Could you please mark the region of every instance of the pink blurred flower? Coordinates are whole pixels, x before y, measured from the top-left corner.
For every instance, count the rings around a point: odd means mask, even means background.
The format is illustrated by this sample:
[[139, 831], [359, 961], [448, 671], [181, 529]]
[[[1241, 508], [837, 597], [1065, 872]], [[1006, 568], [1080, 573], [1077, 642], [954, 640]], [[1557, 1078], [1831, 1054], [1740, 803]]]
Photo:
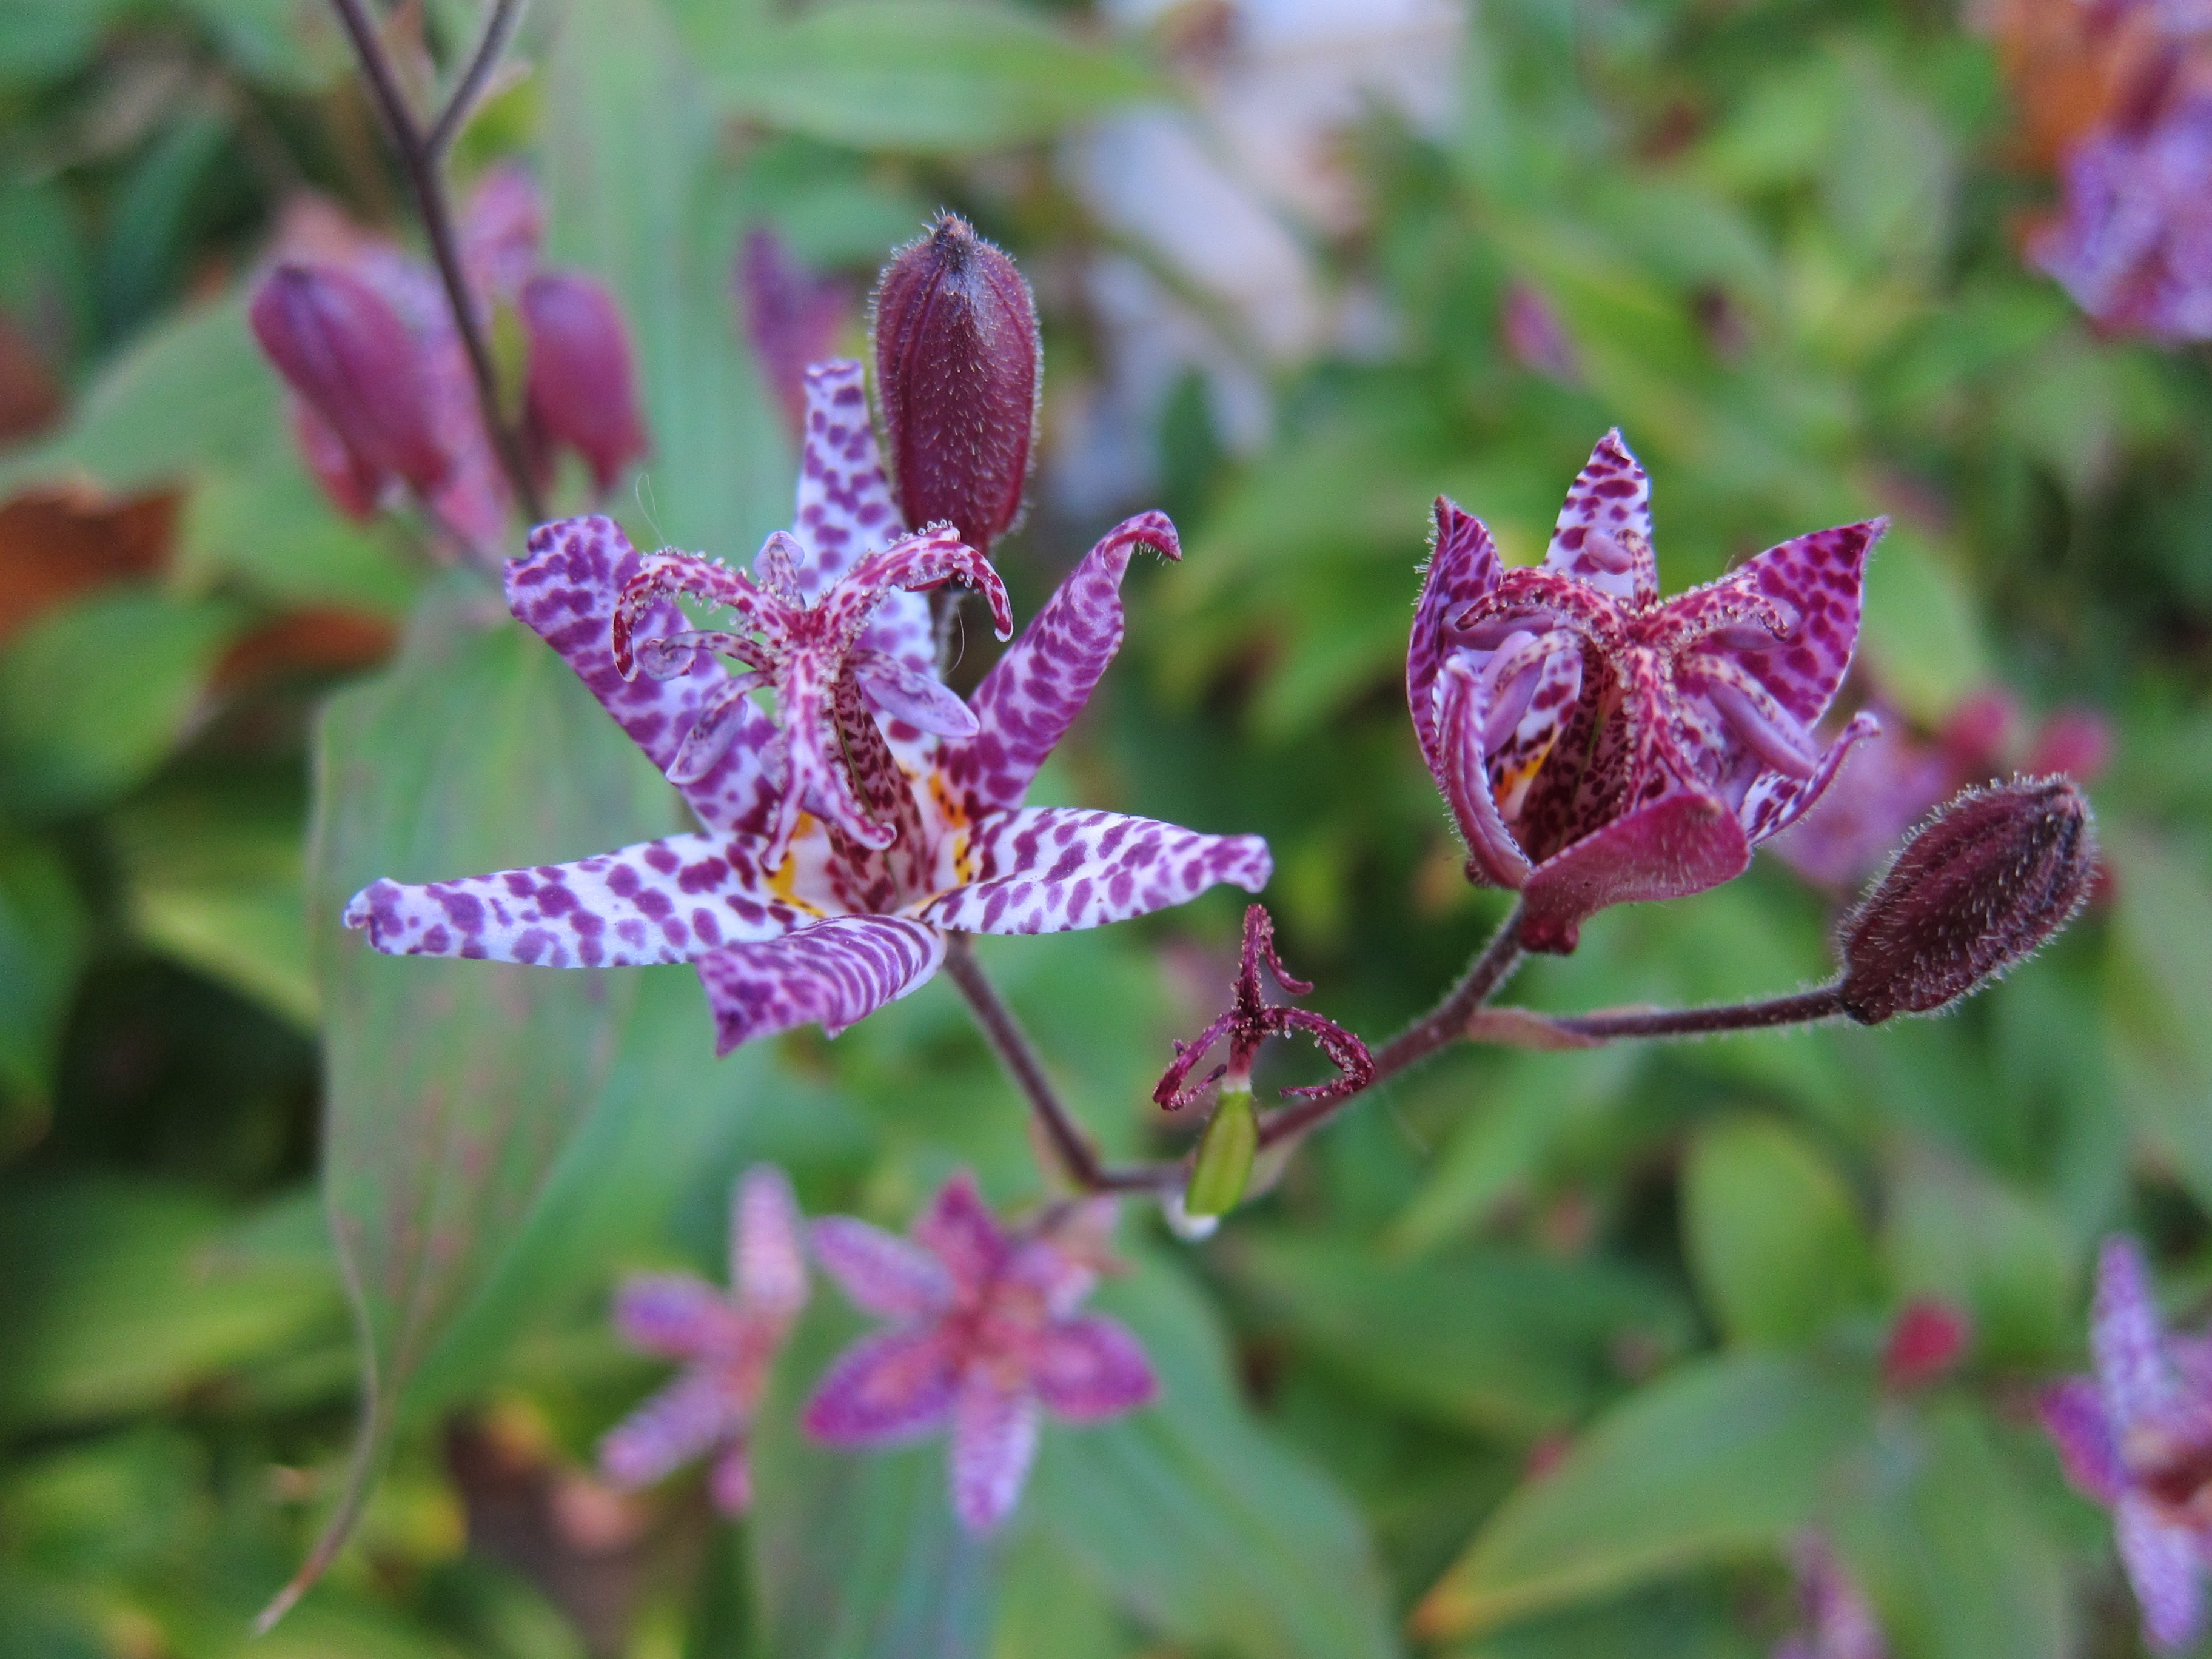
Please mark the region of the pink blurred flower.
[[774, 231], [764, 227], [750, 231], [744, 240], [733, 283], [747, 337], [794, 437], [804, 432], [807, 406], [805, 374], [809, 366], [832, 356], [852, 302], [852, 293], [845, 283], [816, 276], [799, 263]]
[[2146, 1640], [2166, 1653], [2190, 1646], [2204, 1627], [2203, 1577], [2212, 1554], [2212, 1337], [2176, 1338], [2166, 1333], [2154, 1303], [2147, 1263], [2132, 1238], [2108, 1239], [2100, 1255], [2089, 1337], [2094, 1375], [2068, 1379], [2045, 1391], [2040, 1412], [2072, 1485], [2112, 1511], [2120, 1558], [2142, 1609]]
[[1043, 1412], [1077, 1424], [1100, 1421], [1152, 1402], [1158, 1384], [1136, 1337], [1115, 1320], [1073, 1312], [1095, 1285], [1113, 1212], [1112, 1200], [1093, 1200], [1040, 1231], [1008, 1234], [984, 1206], [972, 1177], [963, 1173], [948, 1182], [915, 1225], [911, 1243], [851, 1218], [827, 1217], [813, 1227], [815, 1257], [860, 1310], [893, 1322], [848, 1350], [819, 1385], [802, 1419], [807, 1432], [832, 1445], [869, 1448], [951, 1429], [951, 1501], [962, 1523], [978, 1534], [994, 1528], [1013, 1511], [1034, 1455]]
[[2200, 91], [2175, 97], [2139, 123], [2108, 122], [2077, 143], [2063, 161], [2061, 214], [2030, 239], [2028, 258], [2058, 281], [2077, 304], [2105, 329], [2172, 343], [2212, 338], [2212, 95]]
[[1772, 1659], [1887, 1659], [1888, 1648], [1863, 1593], [1825, 1540], [1810, 1532], [1799, 1537], [1792, 1549], [1792, 1567], [1803, 1621], [1802, 1626], [1784, 1638], [1773, 1650]]
[[808, 1297], [801, 1216], [786, 1175], [774, 1165], [757, 1165], [744, 1173], [732, 1192], [730, 1294], [689, 1274], [638, 1275], [627, 1279], [618, 1294], [614, 1317], [623, 1338], [637, 1349], [684, 1362], [678, 1376], [605, 1435], [599, 1446], [599, 1463], [611, 1481], [627, 1490], [653, 1483], [697, 1456], [714, 1455], [710, 1486], [716, 1506], [727, 1515], [743, 1513], [750, 1501], [748, 1437], [775, 1356]]
[[1509, 356], [1523, 368], [1565, 386], [1579, 386], [1582, 380], [1580, 364], [1571, 338], [1556, 309], [1540, 290], [1517, 279], [1508, 285], [1499, 309], [1499, 335]]
[[1865, 561], [1885, 521], [1855, 524], [1800, 537], [1763, 553], [1719, 580], [1662, 602], [1652, 545], [1648, 477], [1614, 431], [1602, 439], [1569, 492], [1542, 567], [1506, 569], [1484, 525], [1440, 497], [1432, 556], [1409, 645], [1407, 690], [1419, 742], [1467, 843], [1469, 879], [1522, 892], [1521, 942], [1532, 951], [1572, 951], [1582, 920], [1613, 903], [1693, 894], [1743, 872], [1753, 846], [1794, 823], [1824, 793], [1851, 746], [1879, 729], [1870, 716], [1857, 715], [1824, 750], [1810, 734], [1839, 688], [1856, 642]]

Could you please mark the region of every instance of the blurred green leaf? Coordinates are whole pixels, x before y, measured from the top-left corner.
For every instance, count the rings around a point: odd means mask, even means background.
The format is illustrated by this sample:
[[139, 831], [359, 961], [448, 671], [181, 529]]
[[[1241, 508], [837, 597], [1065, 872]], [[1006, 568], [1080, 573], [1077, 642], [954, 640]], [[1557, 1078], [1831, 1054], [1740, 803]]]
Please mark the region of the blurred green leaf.
[[799, 1431], [802, 1380], [817, 1375], [857, 1329], [856, 1322], [817, 1301], [793, 1335], [751, 1442], [756, 1500], [749, 1530], [764, 1651], [782, 1659], [866, 1659], [891, 1655], [945, 1659], [985, 1652], [995, 1612], [1000, 1540], [979, 1539], [966, 1532], [951, 1513], [942, 1438], [914, 1447], [877, 1452], [843, 1451], [817, 1445]]
[[2064, 1359], [2073, 1346], [2074, 1280], [2072, 1253], [2067, 1236], [2047, 1205], [1957, 1159], [1920, 1146], [1906, 1156], [1890, 1184], [1885, 1237], [1900, 1293], [1933, 1295], [1965, 1310], [1972, 1321], [1975, 1353], [1985, 1362], [2002, 1366], [2048, 1366]]
[[118, 852], [127, 874], [132, 924], [148, 944], [260, 1001], [311, 1031], [316, 1025], [318, 1000], [309, 961], [302, 867], [303, 824], [296, 799], [274, 799], [235, 786], [227, 790], [171, 795], [137, 804], [114, 826]]
[[548, 70], [550, 100], [564, 116], [549, 132], [550, 252], [599, 271], [620, 298], [635, 346], [652, 447], [634, 501], [616, 503], [641, 546], [673, 543], [741, 560], [788, 516], [791, 464], [771, 395], [763, 387], [739, 331], [731, 287], [735, 265], [740, 182], [719, 163], [715, 131], [693, 67], [684, 60], [665, 17], [651, 0], [603, 0], [568, 11]]
[[1961, 700], [1990, 684], [1994, 677], [1980, 623], [1968, 590], [1934, 550], [1907, 526], [1893, 525], [1871, 556], [1866, 586], [1862, 653], [1887, 698], [1923, 725], [1937, 727]]
[[325, 1542], [339, 1541], [381, 1454], [407, 1381], [519, 1236], [565, 1142], [600, 1093], [636, 986], [634, 975], [380, 957], [337, 925], [347, 896], [380, 875], [417, 880], [580, 857], [666, 831], [674, 811], [672, 794], [556, 654], [516, 624], [483, 625], [493, 603], [477, 583], [456, 575], [428, 597], [393, 669], [331, 702], [318, 730], [315, 829], [309, 860], [310, 914], [325, 1000], [327, 1096], [324, 1168], [331, 1212], [365, 1337], [368, 1383], [354, 1480]]
[[2062, 1559], [2011, 1469], [1984, 1415], [1954, 1402], [1913, 1418], [1891, 1418], [1847, 1473], [1833, 1528], [1848, 1559], [1874, 1601], [1896, 1650], [1919, 1659], [2059, 1659], [2079, 1651]]
[[1029, 10], [980, 0], [839, 0], [783, 20], [755, 21], [733, 8], [730, 23], [699, 34], [700, 59], [720, 108], [728, 113], [840, 144], [957, 153], [1041, 138], [1116, 104], [1159, 94], [1160, 83], [1128, 50], [1083, 40]]
[[238, 612], [226, 603], [180, 601], [149, 588], [115, 588], [96, 593], [40, 617], [0, 651], [0, 779], [12, 808], [30, 814], [55, 815], [105, 804], [141, 782], [157, 768], [185, 734], [201, 704], [210, 672], [239, 623]]
[[[87, 948], [88, 929], [82, 906], [63, 863], [47, 848], [28, 842], [0, 839], [0, 1086], [41, 1105], [51, 1085], [64, 1015]], [[9, 1121], [0, 1131], [12, 1139], [15, 1125]]]
[[1366, 1659], [1399, 1650], [1360, 1517], [1324, 1478], [1273, 1441], [1251, 1420], [1234, 1393], [1222, 1336], [1209, 1309], [1181, 1273], [1147, 1252], [1129, 1277], [1109, 1283], [1095, 1299], [1099, 1310], [1123, 1319], [1143, 1341], [1163, 1386], [1160, 1403], [1123, 1419], [1082, 1429], [1048, 1429], [1026, 1505], [1036, 1524], [1045, 1528], [1132, 1618], [1181, 1645], [1231, 1651], [1257, 1659]]
[[1850, 1191], [1832, 1164], [1799, 1133], [1777, 1121], [1744, 1118], [1722, 1121], [1702, 1130], [1692, 1146], [1683, 1182], [1685, 1244], [1704, 1298], [1732, 1341], [1750, 1346], [1792, 1346], [1814, 1337], [1838, 1315], [1871, 1298], [1875, 1278], [1871, 1248]]
[[2212, 997], [2212, 880], [2178, 848], [2143, 834], [2108, 828], [2118, 902], [2105, 1011], [2113, 1036], [2112, 1058], [2122, 1103], [2141, 1133], [2171, 1164], [2179, 1177], [2201, 1203], [2212, 1202], [2212, 1026], [2203, 1015]]
[[233, 1222], [215, 1200], [186, 1188], [160, 1183], [51, 1180], [12, 1192], [0, 1206], [0, 1315], [10, 1334], [10, 1361], [0, 1372], [0, 1419], [20, 1427], [86, 1419], [170, 1401], [230, 1368], [280, 1348], [339, 1316], [338, 1287], [325, 1259], [265, 1255], [232, 1249]]
[[1260, 1299], [1267, 1322], [1382, 1398], [1449, 1425], [1529, 1438], [1584, 1415], [1617, 1379], [1616, 1357], [1627, 1347], [1666, 1355], [1686, 1344], [1688, 1312], [1656, 1282], [1596, 1262], [1561, 1262], [1516, 1249], [1464, 1250], [1415, 1262], [1394, 1262], [1357, 1243], [1247, 1228], [1225, 1242], [1219, 1255], [1234, 1283]]
[[58, 77], [76, 69], [89, 57], [115, 14], [123, 9], [123, 0], [14, 0], [0, 15], [0, 81], [23, 82]]
[[1578, 1440], [1559, 1464], [1509, 1498], [1430, 1593], [1415, 1617], [1418, 1629], [1437, 1637], [1468, 1634], [1544, 1609], [1606, 1595], [1698, 1563], [1733, 1559], [1771, 1547], [1814, 1514], [1838, 1455], [1863, 1433], [1871, 1405], [1863, 1389], [1802, 1360], [1748, 1353], [1686, 1365], [1608, 1411]]

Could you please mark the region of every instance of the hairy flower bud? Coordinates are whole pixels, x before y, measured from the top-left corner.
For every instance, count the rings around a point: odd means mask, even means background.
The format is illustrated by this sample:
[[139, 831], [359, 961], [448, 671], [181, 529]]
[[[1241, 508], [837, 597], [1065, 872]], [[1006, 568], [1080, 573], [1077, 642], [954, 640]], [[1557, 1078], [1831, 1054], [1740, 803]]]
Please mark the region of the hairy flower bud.
[[984, 550], [1018, 519], [1034, 437], [1041, 376], [1041, 349], [1034, 304], [1027, 284], [1011, 258], [956, 216], [946, 212], [926, 234], [900, 249], [884, 270], [872, 302], [872, 330], [878, 392], [900, 506], [910, 526], [950, 521], [968, 544]]
[[518, 306], [529, 346], [525, 399], [528, 422], [540, 442], [568, 444], [583, 456], [601, 493], [611, 489], [626, 466], [646, 452], [647, 440], [637, 398], [627, 333], [614, 299], [601, 283], [581, 273], [562, 271], [536, 275], [522, 288]]
[[[251, 303], [249, 320], [261, 347], [300, 398], [353, 464], [349, 494], [373, 498], [394, 477], [428, 494], [443, 483], [450, 469], [449, 458], [436, 437], [432, 394], [416, 343], [393, 307], [364, 282], [334, 267], [286, 263], [266, 277]], [[335, 456], [317, 469], [335, 477]]]
[[1841, 925], [1838, 949], [1846, 968], [1838, 988], [1844, 1011], [1861, 1024], [1877, 1024], [1901, 1012], [1929, 1012], [1945, 1007], [2028, 956], [2071, 918], [2088, 896], [2096, 865], [2092, 818], [2087, 801], [2069, 779], [2048, 776], [1962, 792], [1907, 841], [1888, 871]]

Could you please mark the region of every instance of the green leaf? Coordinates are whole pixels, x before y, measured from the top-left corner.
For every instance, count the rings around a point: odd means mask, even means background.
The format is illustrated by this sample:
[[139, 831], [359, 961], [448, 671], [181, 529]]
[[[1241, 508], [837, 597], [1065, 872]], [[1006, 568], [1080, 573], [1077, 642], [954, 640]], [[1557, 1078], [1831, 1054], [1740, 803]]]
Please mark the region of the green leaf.
[[338, 1288], [325, 1259], [235, 1249], [236, 1226], [221, 1206], [203, 1194], [172, 1185], [50, 1179], [9, 1194], [0, 1206], [0, 1316], [10, 1334], [10, 1363], [0, 1370], [0, 1419], [16, 1426], [78, 1420], [155, 1406], [228, 1369], [283, 1348], [341, 1316]]
[[1953, 1403], [1917, 1417], [1893, 1416], [1844, 1475], [1845, 1494], [1832, 1522], [1835, 1534], [1899, 1651], [1923, 1659], [2058, 1659], [2078, 1651], [2066, 1565], [1983, 1413]]
[[63, 1020], [85, 953], [88, 929], [81, 902], [60, 860], [44, 846], [11, 840], [0, 842], [0, 1086], [40, 1106], [51, 1087]]
[[798, 1427], [805, 1379], [817, 1376], [860, 1326], [841, 1310], [817, 1298], [776, 1368], [776, 1385], [759, 1417], [752, 1448], [756, 1506], [748, 1528], [760, 1605], [763, 1651], [783, 1659], [874, 1659], [894, 1655], [924, 1659], [962, 1659], [985, 1653], [995, 1612], [999, 1542], [970, 1536], [951, 1513], [943, 1440], [885, 1452], [838, 1451], [807, 1441]]
[[852, 146], [958, 153], [1042, 138], [1117, 104], [1159, 94], [1164, 89], [1146, 64], [1126, 51], [1079, 40], [1034, 14], [1012, 6], [956, 0], [851, 0], [805, 9], [793, 19], [746, 26], [738, 19], [698, 35], [699, 57], [723, 112], [828, 142]]
[[1235, 1394], [1221, 1334], [1208, 1308], [1180, 1273], [1148, 1254], [1128, 1278], [1110, 1283], [1096, 1299], [1099, 1310], [1123, 1319], [1143, 1341], [1163, 1386], [1160, 1403], [1126, 1418], [1091, 1428], [1048, 1427], [1025, 1508], [1131, 1617], [1179, 1646], [1231, 1651], [1259, 1659], [1361, 1659], [1398, 1650], [1382, 1587], [1358, 1513], [1322, 1477], [1257, 1428]]
[[2050, 1367], [2064, 1362], [2075, 1341], [2073, 1254], [2065, 1230], [2048, 1204], [1965, 1162], [1920, 1146], [1903, 1164], [1889, 1184], [1886, 1239], [1900, 1293], [1934, 1295], [1967, 1310], [1972, 1322], [1975, 1352], [1984, 1362], [2001, 1366]]
[[671, 793], [553, 652], [516, 624], [481, 625], [491, 600], [474, 581], [454, 576], [428, 597], [398, 660], [388, 672], [334, 699], [318, 729], [315, 828], [309, 859], [310, 918], [326, 1012], [325, 1189], [367, 1350], [364, 1413], [349, 1493], [301, 1577], [309, 1582], [343, 1540], [385, 1445], [407, 1382], [520, 1235], [562, 1148], [603, 1087], [637, 981], [629, 974], [380, 957], [337, 923], [346, 896], [380, 875], [415, 881], [578, 858], [667, 831], [673, 814]]
[[1627, 1270], [1500, 1249], [1467, 1250], [1416, 1262], [1391, 1261], [1354, 1243], [1245, 1228], [1226, 1241], [1219, 1254], [1235, 1284], [1260, 1297], [1272, 1324], [1336, 1369], [1387, 1399], [1445, 1425], [1528, 1438], [1585, 1415], [1617, 1376], [1610, 1358], [1624, 1338], [1668, 1353], [1683, 1346], [1691, 1323], [1686, 1309], [1659, 1285]]
[[1836, 1457], [1863, 1431], [1871, 1406], [1864, 1389], [1799, 1358], [1749, 1353], [1685, 1365], [1603, 1415], [1556, 1468], [1510, 1497], [1431, 1592], [1415, 1616], [1418, 1629], [1436, 1637], [1466, 1635], [1529, 1613], [1603, 1595], [1702, 1563], [1735, 1559], [1768, 1549], [1814, 1514]]
[[1908, 526], [1893, 525], [1870, 559], [1865, 587], [1862, 648], [1886, 696], [1913, 719], [1936, 726], [1965, 696], [1988, 685], [1995, 677], [1981, 622], [1972, 593], [1941, 555]]
[[199, 703], [210, 673], [236, 626], [237, 612], [227, 604], [179, 601], [153, 589], [110, 589], [47, 613], [17, 636], [0, 656], [0, 777], [11, 805], [25, 812], [53, 815], [100, 805], [127, 792], [157, 769], [184, 734]]
[[1707, 1127], [1692, 1145], [1683, 1185], [1685, 1242], [1703, 1297], [1733, 1342], [1753, 1346], [1790, 1346], [1815, 1337], [1836, 1316], [1869, 1299], [1875, 1284], [1871, 1247], [1848, 1188], [1832, 1166], [1799, 1133], [1772, 1120], [1737, 1119]]
[[550, 256], [597, 270], [617, 294], [634, 337], [652, 447], [633, 503], [617, 503], [641, 546], [673, 543], [734, 560], [744, 559], [767, 533], [788, 520], [792, 464], [778, 418], [740, 337], [729, 286], [735, 262], [742, 181], [722, 162], [705, 98], [658, 7], [645, 0], [599, 0], [568, 9], [548, 71], [550, 104], [562, 113], [548, 131]]
[[2212, 1201], [2212, 1029], [2203, 1015], [2212, 996], [2212, 881], [2178, 848], [2144, 835], [2108, 829], [2114, 864], [2122, 872], [2106, 1002], [2113, 1066], [2121, 1103], [2137, 1129], [2169, 1162], [2183, 1183], [2201, 1202]]
[[234, 784], [221, 790], [163, 795], [133, 805], [113, 822], [116, 846], [126, 875], [131, 919], [140, 937], [162, 952], [243, 993], [310, 1030], [316, 1025], [318, 1000], [309, 959], [303, 888], [301, 815], [296, 796], [270, 797]]

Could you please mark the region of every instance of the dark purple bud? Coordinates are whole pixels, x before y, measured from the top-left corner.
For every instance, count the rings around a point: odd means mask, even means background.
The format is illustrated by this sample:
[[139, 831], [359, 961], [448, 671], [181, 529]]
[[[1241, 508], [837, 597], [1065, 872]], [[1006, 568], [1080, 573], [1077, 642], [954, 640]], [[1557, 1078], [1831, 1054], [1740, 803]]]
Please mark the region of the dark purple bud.
[[956, 216], [945, 212], [926, 234], [900, 249], [884, 270], [871, 304], [878, 389], [900, 505], [911, 527], [949, 521], [969, 544], [985, 551], [1018, 518], [1035, 434], [1041, 376], [1041, 348], [1034, 303], [1028, 286], [1011, 258]]
[[852, 295], [844, 283], [816, 277], [799, 264], [772, 230], [758, 228], [746, 235], [738, 263], [736, 283], [745, 331], [769, 386], [778, 398], [793, 433], [802, 434], [805, 416], [805, 373], [809, 366], [833, 356]]
[[638, 402], [627, 334], [615, 300], [600, 283], [579, 272], [540, 273], [524, 285], [518, 305], [529, 348], [525, 404], [529, 423], [541, 442], [568, 444], [583, 456], [601, 493], [610, 489], [628, 465], [646, 453], [647, 440]]
[[2097, 863], [2091, 814], [2087, 801], [2069, 779], [2048, 776], [1962, 792], [1907, 841], [1889, 869], [1842, 924], [1838, 944], [1845, 970], [1838, 988], [1844, 1011], [1862, 1024], [1878, 1024], [1897, 1014], [1931, 1012], [1949, 1005], [2030, 955], [2076, 913], [2090, 893]]
[[[395, 476], [426, 495], [445, 483], [449, 459], [435, 434], [430, 386], [416, 343], [393, 307], [362, 280], [333, 267], [289, 263], [279, 265], [262, 283], [250, 307], [250, 324], [261, 347], [300, 398], [350, 459], [356, 494], [373, 497]], [[317, 471], [328, 475], [331, 459], [326, 454]]]

